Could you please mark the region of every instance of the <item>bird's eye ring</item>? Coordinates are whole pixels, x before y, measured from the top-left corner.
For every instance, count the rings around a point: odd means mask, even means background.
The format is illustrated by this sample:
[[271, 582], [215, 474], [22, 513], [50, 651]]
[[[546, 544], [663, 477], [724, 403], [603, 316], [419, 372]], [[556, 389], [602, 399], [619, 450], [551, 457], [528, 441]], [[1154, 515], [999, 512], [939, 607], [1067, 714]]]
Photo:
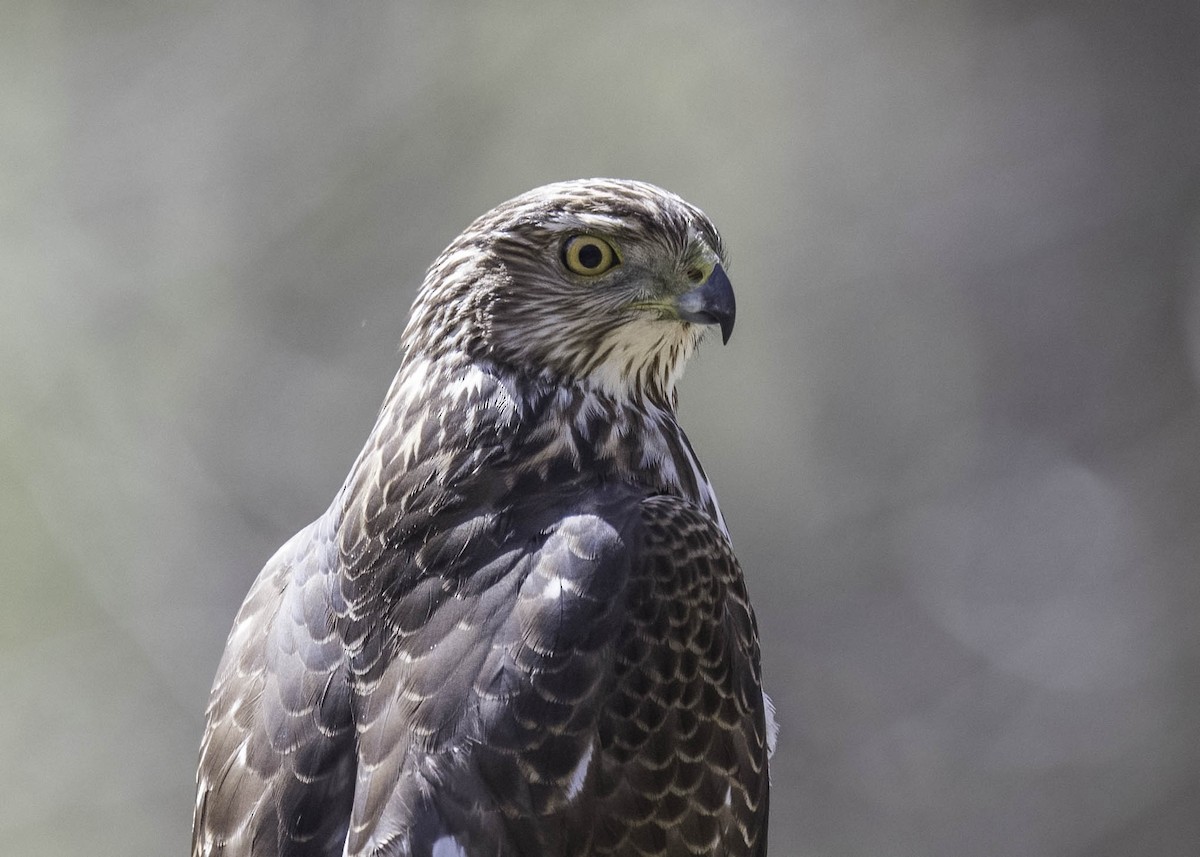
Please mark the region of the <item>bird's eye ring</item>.
[[619, 264], [619, 259], [612, 245], [600, 238], [589, 235], [577, 235], [568, 239], [563, 246], [563, 263], [573, 273], [584, 276], [594, 276], [604, 273]]

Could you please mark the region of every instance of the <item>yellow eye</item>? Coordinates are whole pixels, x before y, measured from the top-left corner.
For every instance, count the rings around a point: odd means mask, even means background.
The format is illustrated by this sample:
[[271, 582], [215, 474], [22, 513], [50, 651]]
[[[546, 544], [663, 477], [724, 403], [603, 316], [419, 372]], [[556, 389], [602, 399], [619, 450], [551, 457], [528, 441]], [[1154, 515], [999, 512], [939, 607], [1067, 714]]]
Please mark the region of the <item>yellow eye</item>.
[[577, 235], [568, 239], [563, 248], [563, 262], [571, 272], [584, 276], [594, 276], [604, 273], [619, 264], [619, 260], [613, 247], [607, 242], [597, 237], [586, 235]]

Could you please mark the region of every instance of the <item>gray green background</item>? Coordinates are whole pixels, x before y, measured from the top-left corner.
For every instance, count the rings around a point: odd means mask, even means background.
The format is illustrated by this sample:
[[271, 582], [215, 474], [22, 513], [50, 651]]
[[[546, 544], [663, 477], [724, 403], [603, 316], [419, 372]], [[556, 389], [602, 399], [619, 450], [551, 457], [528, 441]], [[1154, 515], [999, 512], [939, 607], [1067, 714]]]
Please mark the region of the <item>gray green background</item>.
[[600, 174], [653, 180], [703, 207], [725, 231], [740, 315], [729, 347], [709, 341], [682, 384], [682, 418], [717, 487], [759, 612], [766, 673], [783, 725], [773, 772], [772, 855], [930, 856], [1196, 855], [1200, 830], [1200, 4], [1181, 2], [714, 2], [520, 3], [72, 2], [3, 0], [0, 16], [0, 852], [17, 855], [167, 855], [187, 852], [196, 753], [206, 692], [235, 609], [263, 561], [328, 504], [365, 436], [396, 365], [398, 338], [422, 271], [469, 220], [501, 200], [546, 181]]

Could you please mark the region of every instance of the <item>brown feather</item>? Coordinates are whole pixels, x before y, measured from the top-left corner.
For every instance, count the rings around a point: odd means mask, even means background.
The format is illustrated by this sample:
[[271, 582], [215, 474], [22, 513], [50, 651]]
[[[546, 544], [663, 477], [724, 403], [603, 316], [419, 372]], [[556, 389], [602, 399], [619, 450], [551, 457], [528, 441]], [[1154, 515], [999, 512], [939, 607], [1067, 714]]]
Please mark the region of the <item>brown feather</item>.
[[[674, 384], [701, 334], [696, 326], [644, 308], [648, 295], [675, 294], [696, 260], [724, 258], [717, 231], [699, 210], [665, 191], [637, 182], [595, 180], [547, 186], [499, 206], [458, 237], [431, 268], [404, 335], [405, 357], [368, 441], [329, 511], [285, 545], [263, 570], [240, 611], [214, 685], [201, 752], [192, 855], [568, 855], [687, 854], [765, 855], [768, 796], [768, 710], [762, 691], [755, 620], [713, 491], [674, 414]], [[587, 283], [565, 271], [558, 251], [566, 235], [598, 234], [619, 249], [621, 264], [603, 279]]]

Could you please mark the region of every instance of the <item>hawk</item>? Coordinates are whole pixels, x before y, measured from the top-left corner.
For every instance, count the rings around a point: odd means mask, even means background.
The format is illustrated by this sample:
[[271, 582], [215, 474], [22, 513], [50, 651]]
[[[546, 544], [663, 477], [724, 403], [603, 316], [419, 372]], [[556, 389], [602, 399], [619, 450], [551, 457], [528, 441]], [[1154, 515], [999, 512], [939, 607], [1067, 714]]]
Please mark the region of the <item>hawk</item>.
[[211, 693], [200, 756], [192, 854], [208, 855], [403, 855], [407, 857], [570, 857], [574, 855], [766, 855], [769, 755], [774, 739], [772, 708], [763, 693], [756, 622], [714, 492], [676, 417], [676, 382], [708, 325], [729, 337], [736, 312], [721, 239], [706, 215], [674, 194], [641, 182], [596, 179], [551, 184], [520, 196], [481, 216], [430, 267], [402, 337], [402, 361], [371, 434], [329, 509], [269, 559], [236, 617]]

